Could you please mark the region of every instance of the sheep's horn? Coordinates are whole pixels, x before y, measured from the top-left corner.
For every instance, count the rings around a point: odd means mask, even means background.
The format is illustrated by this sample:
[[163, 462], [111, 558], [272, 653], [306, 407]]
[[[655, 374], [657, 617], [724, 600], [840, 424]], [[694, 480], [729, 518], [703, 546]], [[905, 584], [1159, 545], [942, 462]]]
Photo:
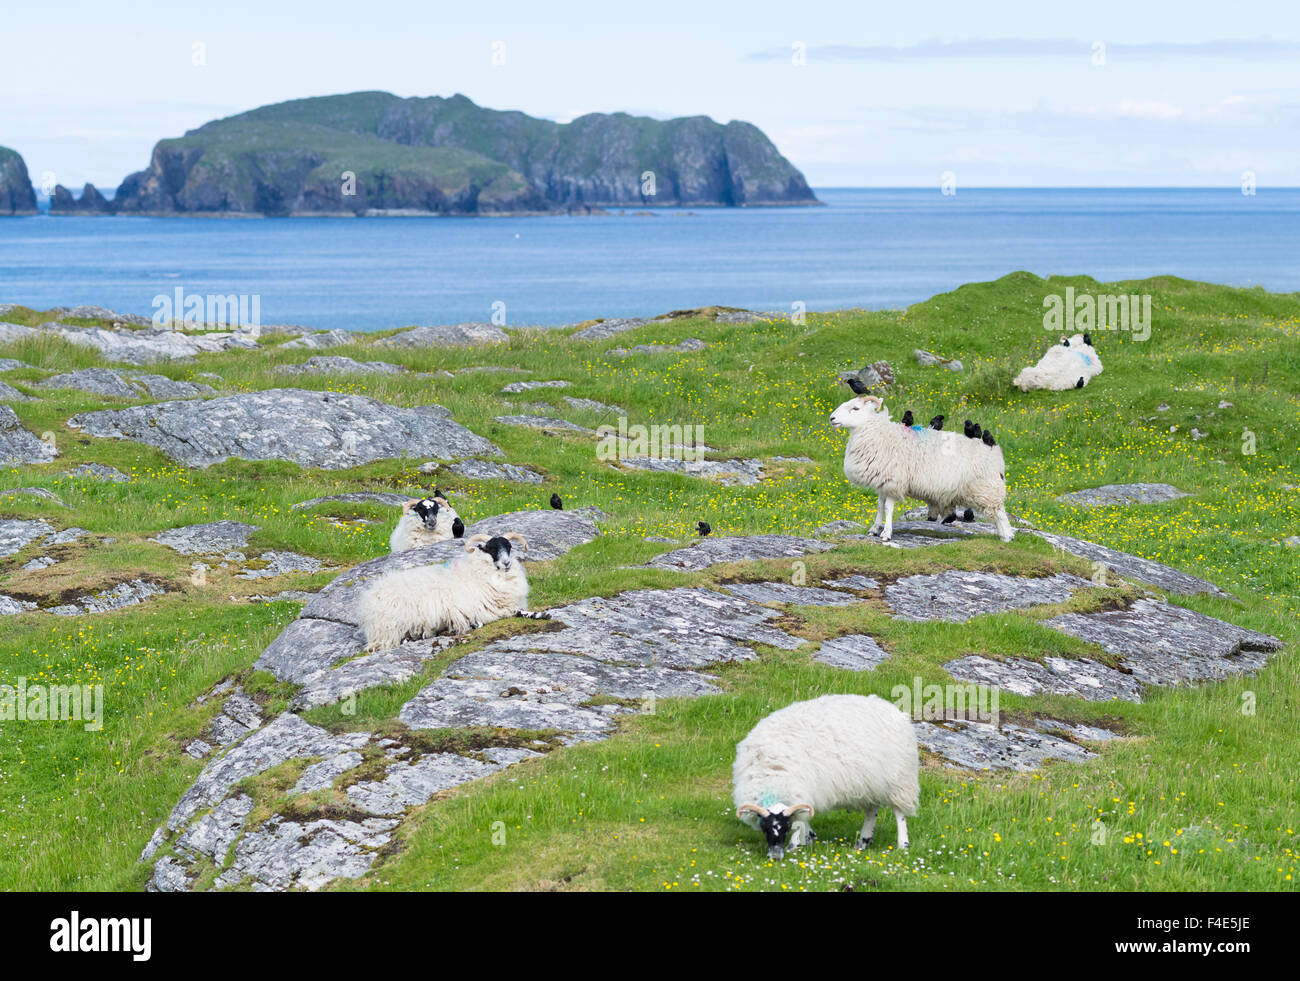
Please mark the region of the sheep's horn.
[[786, 812], [789, 816], [801, 810], [807, 810], [809, 818], [815, 817], [815, 809], [809, 803], [800, 803], [788, 808]]
[[750, 803], [742, 804], [736, 811], [738, 819], [744, 812], [751, 811], [757, 814], [761, 817], [766, 817], [769, 812], [764, 808], [756, 804]]
[[491, 536], [481, 533], [472, 536], [465, 540], [465, 552], [471, 552], [477, 544], [484, 542], [489, 541]]
[[434, 496], [433, 500], [437, 502], [443, 506], [448, 506], [448, 501], [444, 497], [440, 496]]
[[521, 534], [513, 532], [508, 532], [502, 537], [519, 542], [523, 546], [525, 554], [528, 552], [528, 544], [525, 538]]
[[872, 395], [863, 395], [858, 398], [862, 402], [874, 402], [878, 408], [883, 408], [883, 402], [879, 397]]
[[419, 503], [420, 499], [410, 499], [402, 504], [402, 509], [404, 513], [409, 512], [413, 506]]

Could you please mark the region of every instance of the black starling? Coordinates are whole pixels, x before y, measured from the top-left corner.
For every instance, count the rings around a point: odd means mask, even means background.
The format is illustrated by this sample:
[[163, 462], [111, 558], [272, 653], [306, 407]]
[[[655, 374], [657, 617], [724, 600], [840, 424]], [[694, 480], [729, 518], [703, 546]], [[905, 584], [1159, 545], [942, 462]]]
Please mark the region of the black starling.
[[974, 425], [971, 420], [967, 419], [964, 422], [964, 435], [968, 438], [973, 438], [973, 433]]
[[954, 511], [951, 513], [942, 520], [942, 524], [946, 525], [952, 523], [957, 519], [957, 515], [956, 511]]
[[970, 437], [977, 440], [982, 438], [982, 430], [979, 424], [975, 423], [972, 427]]
[[982, 440], [987, 446], [992, 447], [996, 445], [996, 442], [991, 431], [985, 430], [982, 437]]
[[1084, 376], [1080, 376], [1075, 386], [1078, 390], [1084, 387], [1085, 381], [1083, 377]]
[[436, 486], [434, 490], [432, 496], [436, 499], [440, 498], [446, 500], [444, 493]]
[[1094, 346], [1089, 333], [1085, 333], [1083, 336], [1083, 340], [1086, 346]]
[[711, 527], [709, 523], [703, 521], [699, 521], [697, 526], [700, 537], [707, 537], [711, 532]]
[[936, 430], [942, 430], [945, 416], [941, 414], [932, 418], [929, 423], [929, 427]]
[[563, 501], [557, 493], [553, 493], [550, 498], [550, 504], [553, 509], [559, 510], [563, 510]]
[[457, 539], [464, 538], [465, 526], [461, 518], [457, 516], [452, 525], [452, 529], [453, 537]]
[[913, 414], [911, 410], [906, 410], [901, 421], [904, 426], [911, 427], [914, 423]]
[[963, 521], [968, 522], [974, 521], [974, 513], [972, 509], [968, 508], [964, 512], [963, 517]]
[[845, 381], [856, 395], [866, 395], [871, 389], [855, 376], [851, 376], [845, 379]]

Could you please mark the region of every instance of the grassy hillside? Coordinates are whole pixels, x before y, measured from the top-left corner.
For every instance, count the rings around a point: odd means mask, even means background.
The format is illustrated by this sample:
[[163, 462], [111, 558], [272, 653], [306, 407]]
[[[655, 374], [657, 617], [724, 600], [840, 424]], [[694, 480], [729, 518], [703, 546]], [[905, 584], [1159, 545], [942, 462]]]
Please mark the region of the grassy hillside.
[[[1048, 712], [1056, 719], [1105, 722], [1127, 734], [1088, 764], [1050, 764], [1034, 775], [961, 772], [926, 761], [910, 851], [894, 852], [892, 822], [883, 821], [873, 849], [851, 851], [859, 814], [818, 814], [819, 843], [776, 866], [731, 812], [730, 769], [736, 741], [773, 708], [828, 692], [888, 693], [893, 684], [945, 680], [942, 662], [974, 651], [1031, 658], [1091, 648], [1035, 622], [1055, 610], [990, 615], [959, 624], [898, 622], [873, 600], [845, 608], [797, 608], [781, 626], [810, 639], [866, 628], [895, 655], [865, 674], [817, 665], [807, 653], [762, 648], [760, 659], [718, 670], [726, 693], [694, 700], [661, 700], [654, 714], [622, 716], [613, 739], [559, 750], [437, 797], [406, 824], [400, 843], [349, 889], [833, 889], [1292, 890], [1296, 868], [1294, 692], [1300, 687], [1300, 550], [1282, 543], [1300, 532], [1300, 298], [1162, 278], [1122, 284], [1016, 274], [935, 297], [902, 312], [847, 311], [746, 326], [686, 319], [594, 343], [571, 342], [564, 332], [513, 332], [508, 345], [476, 350], [379, 350], [364, 346], [328, 352], [431, 370], [490, 364], [526, 368], [532, 380], [568, 379], [572, 388], [501, 396], [508, 374], [468, 373], [449, 378], [302, 377], [292, 384], [365, 394], [402, 406], [438, 402], [517, 462], [546, 472], [542, 487], [436, 477], [466, 520], [544, 504], [551, 493], [605, 510], [604, 536], [530, 572], [535, 608], [630, 588], [716, 582], [741, 572], [725, 565], [691, 576], [633, 567], [665, 549], [644, 536], [690, 537], [701, 518], [719, 534], [811, 531], [828, 520], [871, 518], [875, 497], [848, 486], [840, 470], [844, 439], [826, 420], [848, 393], [835, 374], [884, 358], [898, 370], [892, 409], [975, 419], [995, 432], [1008, 460], [1009, 510], [1035, 524], [1157, 560], [1215, 582], [1238, 598], [1171, 597], [1172, 602], [1280, 637], [1289, 645], [1259, 675], [1201, 687], [1151, 690], [1144, 704], [1003, 695], [1003, 713]], [[284, 707], [293, 690], [250, 666], [299, 605], [246, 602], [249, 594], [321, 587], [334, 572], [247, 583], [214, 569], [202, 586], [189, 580], [189, 560], [147, 540], [163, 528], [228, 518], [260, 526], [252, 545], [308, 553], [341, 567], [387, 552], [390, 509], [355, 504], [292, 512], [291, 504], [324, 493], [428, 485], [415, 460], [379, 462], [345, 472], [306, 472], [291, 464], [231, 461], [199, 472], [174, 465], [147, 446], [88, 438], [64, 426], [69, 415], [106, 404], [93, 395], [32, 389], [41, 372], [17, 370], [3, 380], [44, 400], [12, 404], [28, 430], [57, 434], [58, 462], [0, 472], [0, 488], [48, 487], [71, 507], [0, 491], [0, 514], [86, 528], [93, 536], [53, 550], [60, 563], [23, 573], [32, 549], [0, 561], [0, 594], [77, 595], [146, 573], [170, 593], [119, 613], [68, 620], [33, 611], [0, 620], [0, 678], [105, 684], [107, 705], [103, 732], [55, 723], [6, 726], [0, 754], [0, 888], [140, 889], [148, 874], [137, 855], [203, 765], [180, 751], [216, 711], [193, 700], [223, 679], [237, 676], [270, 712]], [[703, 424], [705, 442], [732, 457], [765, 457], [771, 478], [754, 488], [730, 488], [682, 476], [615, 469], [597, 460], [588, 436], [557, 437], [492, 422], [512, 405], [541, 402], [585, 426], [612, 420], [566, 407], [562, 394], [628, 407], [632, 423]], [[1042, 328], [1043, 296], [1076, 290], [1153, 294], [1151, 338], [1093, 331], [1106, 371], [1082, 391], [1018, 393], [1009, 379], [1056, 339]], [[1033, 573], [1089, 568], [1028, 535], [1006, 545], [988, 537], [909, 552], [860, 543], [807, 559], [809, 583], [836, 569], [892, 576], [947, 567]], [[399, 707], [457, 656], [526, 624], [494, 623], [408, 682], [366, 697], [357, 716], [316, 708], [305, 717], [333, 729], [392, 727]], [[216, 371], [236, 391], [283, 386], [273, 366], [305, 360], [312, 352], [262, 349], [153, 369], [179, 379]], [[1065, 490], [1129, 481], [1168, 481], [1193, 495], [1167, 504], [1081, 509], [1054, 501]], [[0, 352], [52, 369], [95, 362], [82, 348], [30, 344]], [[617, 358], [610, 348], [703, 337], [707, 351]], [[264, 808], [278, 804], [297, 774], [272, 770], [249, 788]], [[133, 474], [125, 485], [66, 477], [63, 472], [86, 461], [110, 464]], [[963, 360], [961, 373], [916, 366], [914, 347]], [[1068, 608], [1095, 609], [1129, 587], [1082, 591]], [[744, 568], [788, 579], [789, 561]], [[1242, 713], [1245, 692], [1254, 693], [1256, 714]], [[813, 464], [769, 461], [806, 454]]]

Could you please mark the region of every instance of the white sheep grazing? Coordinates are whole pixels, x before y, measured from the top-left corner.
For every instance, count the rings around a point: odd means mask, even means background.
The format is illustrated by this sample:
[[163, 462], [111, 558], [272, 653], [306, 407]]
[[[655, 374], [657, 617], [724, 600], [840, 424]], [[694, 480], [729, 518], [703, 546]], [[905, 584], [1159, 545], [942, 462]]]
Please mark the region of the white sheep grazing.
[[1036, 365], [1025, 367], [1012, 382], [1023, 391], [1042, 389], [1058, 391], [1084, 387], [1091, 379], [1102, 372], [1103, 367], [1089, 334], [1083, 333], [1061, 338], [1061, 342], [1049, 348]]
[[453, 538], [463, 533], [464, 525], [457, 513], [443, 497], [407, 500], [402, 506], [402, 514], [390, 538], [390, 551], [395, 553]]
[[859, 849], [872, 844], [877, 813], [881, 806], [891, 807], [896, 818], [899, 848], [909, 847], [906, 818], [917, 814], [920, 793], [918, 743], [909, 717], [890, 702], [876, 696], [830, 695], [795, 703], [763, 718], [739, 744], [733, 770], [733, 800], [740, 820], [764, 834], [772, 860], [784, 856], [787, 832], [791, 850], [814, 839], [809, 822], [816, 812], [837, 808], [865, 810], [865, 819], [856, 844]]
[[878, 497], [877, 516], [870, 533], [888, 542], [892, 537], [893, 508], [909, 496], [928, 502], [932, 513], [947, 513], [959, 506], [974, 506], [990, 516], [1002, 541], [1011, 541], [1014, 535], [1005, 511], [1005, 463], [1000, 445], [988, 446], [980, 440], [966, 438], [963, 433], [894, 423], [879, 397], [863, 394], [840, 405], [830, 417], [833, 425], [851, 430], [845, 449], [844, 472], [851, 484], [876, 490]]
[[527, 547], [527, 541], [520, 535], [511, 531], [501, 538], [479, 533], [466, 540], [464, 552], [441, 564], [393, 572], [378, 578], [360, 598], [360, 623], [365, 635], [367, 652], [395, 648], [408, 638], [419, 639], [446, 632], [460, 634], [506, 616], [519, 615], [545, 619], [546, 615], [527, 612], [529, 586], [522, 562], [512, 556], [511, 540]]

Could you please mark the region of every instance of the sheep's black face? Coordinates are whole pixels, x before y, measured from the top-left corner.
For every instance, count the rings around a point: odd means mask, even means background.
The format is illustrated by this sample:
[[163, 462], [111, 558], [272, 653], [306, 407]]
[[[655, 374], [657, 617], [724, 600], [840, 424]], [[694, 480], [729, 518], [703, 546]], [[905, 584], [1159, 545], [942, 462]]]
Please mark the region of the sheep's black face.
[[439, 511], [442, 509], [437, 501], [430, 499], [423, 499], [412, 506], [412, 512], [416, 514], [422, 522], [425, 528], [432, 530], [436, 529]]
[[784, 857], [785, 844], [793, 822], [789, 815], [779, 812], [769, 812], [760, 819], [759, 825], [767, 840], [769, 858], [779, 860]]
[[511, 553], [511, 543], [507, 538], [497, 536], [479, 546], [480, 550], [484, 551], [492, 557], [495, 567], [503, 572], [509, 570], [512, 562]]

